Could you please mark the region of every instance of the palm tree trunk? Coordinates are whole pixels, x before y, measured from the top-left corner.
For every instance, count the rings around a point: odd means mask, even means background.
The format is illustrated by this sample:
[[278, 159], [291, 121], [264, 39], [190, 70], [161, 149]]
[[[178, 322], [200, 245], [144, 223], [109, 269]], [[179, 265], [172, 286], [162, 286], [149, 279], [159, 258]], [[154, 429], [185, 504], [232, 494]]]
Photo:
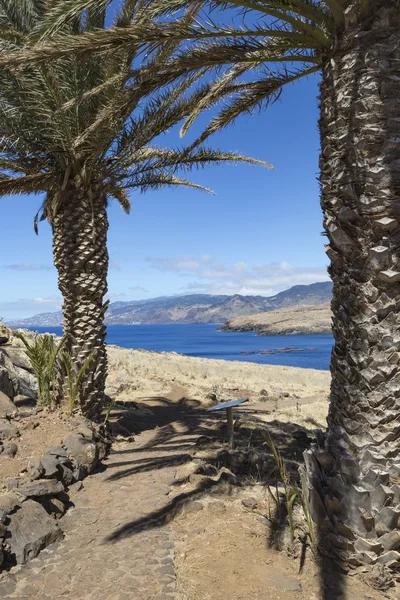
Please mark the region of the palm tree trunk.
[[52, 218], [54, 263], [58, 271], [58, 285], [63, 296], [64, 334], [66, 338], [65, 349], [71, 353], [76, 371], [80, 369], [90, 355], [95, 355], [84, 374], [80, 402], [82, 411], [87, 417], [95, 420], [100, 416], [104, 403], [104, 394], [107, 369], [107, 360], [105, 344], [106, 329], [104, 323], [104, 316], [108, 303], [103, 301], [107, 290], [108, 257], [107, 244], [108, 219], [106, 210], [107, 202], [103, 193], [92, 194], [74, 189], [67, 189], [64, 193], [57, 212]]
[[326, 233], [329, 239], [327, 252], [331, 261], [330, 272], [334, 286], [332, 306], [335, 343], [331, 361], [332, 383], [327, 436], [305, 455], [312, 513], [323, 533], [324, 544], [337, 556], [349, 560], [350, 564], [379, 564], [390, 566], [400, 565], [400, 533], [397, 529], [400, 513], [400, 232], [400, 12], [397, 0], [374, 0], [370, 18], [360, 27], [357, 11], [346, 11], [347, 33], [337, 40], [334, 59], [324, 63], [320, 100], [321, 104], [320, 130], [321, 134], [321, 199]]

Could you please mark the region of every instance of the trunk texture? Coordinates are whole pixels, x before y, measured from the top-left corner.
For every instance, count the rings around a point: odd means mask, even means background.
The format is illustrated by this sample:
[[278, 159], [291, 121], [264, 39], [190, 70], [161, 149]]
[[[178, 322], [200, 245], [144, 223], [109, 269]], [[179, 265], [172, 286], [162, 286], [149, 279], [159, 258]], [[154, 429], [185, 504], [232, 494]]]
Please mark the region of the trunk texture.
[[354, 10], [346, 10], [346, 33], [336, 40], [333, 58], [325, 60], [321, 88], [321, 199], [328, 241], [327, 252], [331, 261], [330, 272], [334, 285], [332, 306], [335, 343], [331, 363], [332, 380], [328, 432], [305, 456], [312, 514], [323, 534], [320, 538], [325, 548], [354, 565], [379, 564], [394, 568], [400, 566], [400, 534], [399, 527], [400, 505], [400, 247], [400, 11], [397, 0], [375, 0], [371, 17], [360, 26], [360, 19]]
[[64, 334], [66, 338], [64, 349], [72, 354], [76, 371], [80, 369], [90, 355], [95, 355], [86, 371], [82, 381], [80, 401], [82, 411], [87, 417], [95, 420], [99, 418], [104, 405], [104, 394], [107, 371], [107, 360], [105, 344], [106, 329], [104, 323], [105, 313], [108, 303], [103, 301], [107, 290], [108, 259], [107, 242], [108, 221], [106, 209], [107, 203], [103, 193], [90, 195], [79, 190], [67, 188], [57, 213], [52, 217], [54, 262], [58, 272], [58, 285], [63, 296]]

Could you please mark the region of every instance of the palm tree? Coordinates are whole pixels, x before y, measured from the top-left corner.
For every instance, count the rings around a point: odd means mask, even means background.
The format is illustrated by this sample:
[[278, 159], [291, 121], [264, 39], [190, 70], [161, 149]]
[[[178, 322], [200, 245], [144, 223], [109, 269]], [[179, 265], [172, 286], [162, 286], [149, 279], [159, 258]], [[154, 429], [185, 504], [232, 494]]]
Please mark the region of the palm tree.
[[[101, 415], [107, 369], [106, 360], [104, 315], [108, 304], [104, 299], [107, 289], [108, 255], [106, 242], [108, 226], [107, 207], [111, 199], [115, 199], [127, 213], [130, 209], [129, 190], [144, 191], [169, 186], [188, 186], [206, 189], [183, 178], [180, 171], [223, 161], [251, 160], [232, 153], [201, 147], [191, 150], [162, 148], [154, 143], [155, 138], [181, 121], [208, 90], [206, 85], [196, 96], [185, 97], [185, 92], [195, 78], [190, 77], [173, 88], [157, 92], [151, 78], [131, 76], [131, 63], [137, 59], [137, 49], [130, 47], [97, 57], [69, 55], [47, 64], [26, 63], [16, 72], [3, 70], [0, 85], [0, 195], [44, 193], [44, 199], [34, 223], [36, 229], [40, 220], [47, 219], [52, 228], [54, 261], [58, 274], [58, 284], [63, 296], [65, 350], [73, 356], [75, 371], [79, 371], [91, 355], [95, 356], [86, 370], [81, 392], [81, 407], [85, 415], [94, 419]], [[49, 6], [61, 5], [64, 1], [48, 3], [41, 0], [0, 0], [0, 40], [2, 53], [14, 54], [23, 49], [34, 37], [48, 14]], [[71, 34], [105, 29], [106, 11], [92, 11], [72, 19], [62, 30]], [[149, 18], [139, 4], [125, 0], [114, 21], [121, 29], [129, 22], [147, 23]], [[158, 49], [151, 60], [167, 60], [174, 48], [173, 43]]]
[[[185, 132], [200, 111], [223, 101], [219, 114], [213, 118], [197, 143], [234, 121], [239, 115], [276, 101], [285, 86], [314, 73], [321, 73], [320, 94], [320, 119], [321, 149], [320, 164], [321, 202], [334, 290], [332, 303], [335, 344], [331, 360], [332, 384], [327, 436], [305, 455], [312, 513], [335, 555], [351, 554], [351, 562], [400, 566], [400, 535], [397, 528], [400, 514], [400, 372], [399, 368], [400, 350], [400, 258], [399, 254], [400, 224], [400, 76], [399, 69], [400, 13], [399, 0], [156, 0], [148, 8], [169, 17], [141, 27], [132, 22], [128, 27], [58, 38], [50, 44], [43, 32], [39, 44], [29, 50], [31, 60], [62, 55], [73, 48], [77, 53], [135, 48], [139, 43], [157, 52], [160, 43], [183, 42], [166, 62], [153, 66], [161, 86], [174, 78], [207, 76], [213, 82], [191, 112], [184, 127]], [[53, 12], [45, 30], [54, 36], [64, 17], [61, 9]], [[188, 22], [182, 15], [187, 8], [197, 11], [196, 20]], [[25, 61], [27, 53], [2, 59], [4, 63]], [[81, 0], [86, 6], [101, 5], [101, 0]]]

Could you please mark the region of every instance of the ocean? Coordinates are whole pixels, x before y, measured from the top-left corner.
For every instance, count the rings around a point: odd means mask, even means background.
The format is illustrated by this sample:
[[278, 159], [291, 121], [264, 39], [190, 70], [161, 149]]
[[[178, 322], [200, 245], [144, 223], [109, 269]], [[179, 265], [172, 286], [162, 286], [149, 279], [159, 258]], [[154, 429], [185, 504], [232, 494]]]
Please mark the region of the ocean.
[[[156, 351], [175, 352], [189, 356], [213, 359], [236, 360], [262, 364], [279, 365], [325, 370], [329, 369], [331, 351], [333, 343], [333, 335], [300, 335], [278, 336], [258, 336], [254, 333], [248, 332], [227, 332], [217, 331], [217, 324], [187, 324], [175, 325], [119, 325], [109, 326], [107, 330], [107, 342], [121, 347]], [[62, 327], [31, 327], [41, 333], [48, 332], [62, 335]], [[292, 347], [298, 348], [288, 353], [276, 352], [272, 354], [260, 354], [259, 350], [267, 350], [282, 349]], [[241, 352], [254, 352], [254, 354], [241, 354]]]

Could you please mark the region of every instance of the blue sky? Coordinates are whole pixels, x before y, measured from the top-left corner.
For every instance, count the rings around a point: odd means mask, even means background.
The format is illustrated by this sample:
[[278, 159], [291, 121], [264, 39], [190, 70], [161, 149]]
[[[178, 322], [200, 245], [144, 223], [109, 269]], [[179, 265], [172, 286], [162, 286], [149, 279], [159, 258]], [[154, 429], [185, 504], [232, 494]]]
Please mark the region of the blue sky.
[[[248, 165], [214, 166], [191, 174], [191, 179], [214, 190], [216, 196], [189, 189], [167, 189], [142, 195], [133, 193], [131, 216], [126, 216], [116, 204], [110, 207], [109, 251], [110, 255], [109, 296], [111, 300], [129, 300], [192, 292], [257, 294], [270, 295], [294, 285], [327, 280], [321, 210], [319, 205], [318, 166], [319, 140], [317, 126], [318, 110], [317, 106], [318, 80], [316, 76], [298, 82], [285, 90], [279, 101], [260, 114], [242, 117], [234, 125], [210, 139], [210, 145], [263, 159], [275, 167], [274, 171]], [[57, 273], [52, 265], [51, 234], [48, 224], [41, 224], [39, 236], [34, 235], [32, 224], [33, 217], [40, 203], [39, 196], [0, 198], [2, 215], [0, 273], [1, 281], [0, 316], [7, 319], [57, 310], [62, 304], [57, 285]], [[176, 146], [179, 142], [176, 132], [166, 135], [162, 145]], [[202, 129], [207, 120], [206, 114], [195, 125], [187, 141]]]

